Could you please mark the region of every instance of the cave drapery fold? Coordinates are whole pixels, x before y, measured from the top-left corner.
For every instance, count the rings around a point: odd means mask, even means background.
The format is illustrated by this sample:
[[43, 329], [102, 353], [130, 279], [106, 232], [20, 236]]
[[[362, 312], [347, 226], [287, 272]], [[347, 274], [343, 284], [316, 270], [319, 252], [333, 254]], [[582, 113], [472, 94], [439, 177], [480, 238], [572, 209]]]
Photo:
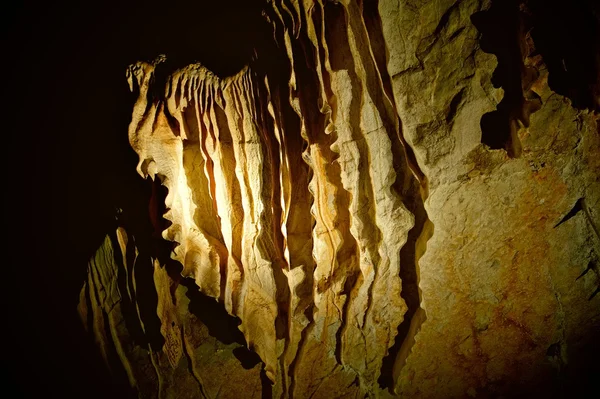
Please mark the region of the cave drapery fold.
[[[180, 276], [172, 276], [156, 257], [143, 266], [152, 271], [162, 343], [149, 345], [145, 364], [155, 377], [132, 371], [143, 350], [117, 345], [119, 337], [96, 336], [102, 350], [112, 341], [131, 382], [141, 392], [163, 392], [179, 378], [195, 385], [203, 397], [230, 397], [241, 386], [251, 395], [304, 398], [373, 397], [460, 397], [511, 392], [503, 381], [520, 378], [532, 384], [565, 369], [567, 348], [577, 359], [587, 342], [581, 329], [600, 326], [596, 300], [600, 239], [597, 234], [599, 201], [598, 109], [572, 107], [573, 101], [549, 87], [549, 72], [525, 21], [535, 20], [535, 1], [515, 1], [501, 9], [496, 1], [274, 0], [264, 3], [263, 17], [271, 42], [257, 45], [253, 58], [237, 74], [221, 77], [198, 62], [163, 73], [165, 57], [135, 63], [126, 70], [130, 89], [137, 96], [129, 129], [129, 142], [139, 157], [138, 174], [166, 188], [163, 239], [173, 243], [171, 259], [181, 265]], [[264, 377], [253, 364], [243, 369], [230, 388], [202, 358], [233, 368], [234, 360], [208, 353], [210, 322], [197, 333], [185, 307], [194, 308], [194, 290], [222, 305], [243, 336], [230, 339], [259, 355]], [[119, 278], [115, 268], [136, 269], [127, 254], [136, 251], [123, 228], [98, 251], [123, 260], [109, 262], [109, 277], [99, 271], [98, 263], [91, 260], [79, 310], [96, 329], [106, 330], [117, 316], [102, 320], [124, 296], [114, 283]], [[488, 22], [507, 15], [517, 28], [506, 40], [507, 51], [493, 47], [498, 34]], [[583, 212], [558, 224], [576, 202]], [[149, 334], [138, 306], [139, 334]], [[110, 301], [91, 295], [111, 287]], [[511, 72], [498, 78], [495, 68], [504, 65]], [[191, 372], [180, 371], [184, 361]]]

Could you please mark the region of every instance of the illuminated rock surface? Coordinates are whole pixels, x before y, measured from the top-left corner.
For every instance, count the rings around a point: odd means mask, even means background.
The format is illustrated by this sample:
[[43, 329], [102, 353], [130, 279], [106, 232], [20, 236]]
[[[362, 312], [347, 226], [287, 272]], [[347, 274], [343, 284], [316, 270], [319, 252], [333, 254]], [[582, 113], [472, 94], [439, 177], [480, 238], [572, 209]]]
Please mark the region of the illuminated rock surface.
[[[126, 73], [131, 89], [137, 96], [129, 132], [130, 144], [139, 156], [138, 173], [165, 186], [166, 198], [154, 193], [154, 224], [161, 225], [159, 208], [166, 207], [163, 239], [175, 243], [170, 257], [140, 256], [134, 237], [128, 237], [126, 222], [107, 238], [90, 263], [79, 309], [107, 364], [119, 364], [141, 397], [289, 397], [302, 398], [373, 397], [487, 397], [528, 391], [547, 396], [560, 393], [560, 380], [576, 373], [591, 342], [588, 332], [600, 328], [599, 283], [600, 135], [598, 131], [598, 77], [588, 91], [565, 96], [548, 86], [549, 70], [542, 55], [536, 53], [528, 22], [535, 19], [536, 3], [521, 8], [471, 0], [426, 2], [382, 0], [378, 1], [273, 1], [265, 6], [264, 18], [273, 28], [273, 45], [259, 47], [252, 62], [234, 76], [220, 77], [196, 63], [159, 78], [163, 59], [133, 64]], [[494, 28], [504, 17], [513, 35], [500, 47]], [[210, 315], [220, 312], [226, 333], [211, 331]]]

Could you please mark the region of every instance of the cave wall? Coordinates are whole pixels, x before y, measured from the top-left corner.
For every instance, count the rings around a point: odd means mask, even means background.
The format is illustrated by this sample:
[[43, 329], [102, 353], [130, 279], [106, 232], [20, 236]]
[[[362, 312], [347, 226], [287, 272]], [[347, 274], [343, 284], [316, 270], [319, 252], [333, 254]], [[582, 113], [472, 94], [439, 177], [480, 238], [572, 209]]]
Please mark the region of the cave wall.
[[138, 172], [156, 180], [150, 213], [158, 235], [144, 245], [134, 223], [120, 220], [89, 263], [78, 311], [115, 378], [124, 378], [141, 397], [284, 397], [351, 397], [400, 395], [406, 397], [482, 397], [519, 394], [564, 395], [590, 379], [596, 341], [590, 333], [600, 328], [597, 293], [599, 164], [597, 77], [582, 89], [569, 92], [552, 83], [554, 71], [536, 48], [535, 27], [540, 14], [537, 4], [467, 1], [406, 2], [380, 0], [360, 2], [269, 2], [263, 17], [271, 37], [257, 44], [256, 54], [239, 73], [218, 75], [198, 63], [165, 72], [165, 59], [135, 63], [128, 71], [129, 85], [137, 96], [129, 132], [130, 143], [140, 157]]
[[[529, 10], [499, 2], [437, 2], [419, 7], [410, 2], [380, 1], [380, 13], [391, 17], [382, 19], [390, 59], [388, 66], [403, 132], [429, 182], [429, 195], [424, 205], [434, 230], [419, 264], [422, 304], [428, 319], [418, 331], [404, 367], [396, 371], [400, 392], [409, 396], [479, 396], [487, 392], [499, 394], [512, 383], [532, 395], [566, 395], [561, 379], [587, 373], [579, 364], [594, 363], [587, 351], [596, 344], [587, 331], [598, 331], [597, 275], [588, 272], [598, 263], [599, 160], [598, 103], [581, 112], [570, 100], [552, 90], [548, 83], [552, 75], [530, 36], [536, 31], [526, 26]], [[521, 29], [513, 39], [493, 46], [494, 29], [507, 29], [505, 14], [514, 18]], [[506, 128], [501, 149], [492, 149], [485, 143], [486, 129], [497, 128], [497, 136]], [[515, 108], [488, 126], [485, 117], [502, 111], [504, 102]], [[500, 88], [493, 77], [515, 68], [515, 75], [506, 77]], [[509, 78], [517, 79], [519, 95], [514, 97]], [[507, 58], [511, 50], [521, 58]], [[502, 63], [512, 63], [516, 66], [502, 68]], [[538, 102], [531, 114], [531, 102]]]

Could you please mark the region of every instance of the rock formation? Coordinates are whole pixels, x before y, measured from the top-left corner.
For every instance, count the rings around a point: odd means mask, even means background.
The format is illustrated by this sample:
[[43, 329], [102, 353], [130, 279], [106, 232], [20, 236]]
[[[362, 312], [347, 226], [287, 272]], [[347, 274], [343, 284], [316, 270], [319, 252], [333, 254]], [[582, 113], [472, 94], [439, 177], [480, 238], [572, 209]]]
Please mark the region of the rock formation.
[[[589, 331], [600, 328], [598, 257], [600, 253], [600, 136], [598, 126], [600, 79], [597, 74], [573, 91], [552, 88], [553, 73], [536, 37], [545, 20], [538, 2], [381, 0], [377, 1], [275, 0], [265, 3], [263, 17], [272, 37], [257, 46], [252, 62], [233, 76], [218, 76], [198, 62], [163, 74], [165, 57], [132, 65], [126, 72], [130, 87], [137, 96], [129, 129], [130, 144], [139, 156], [138, 173], [154, 180], [153, 222], [163, 237], [154, 239], [157, 246], [172, 242], [170, 257], [139, 249], [123, 221], [106, 239], [90, 263], [79, 309], [106, 362], [123, 370], [140, 397], [262, 397], [301, 398], [381, 397], [484, 397], [522, 392], [561, 394], [560, 379], [573, 377], [591, 345]], [[198, 316], [221, 306], [226, 335], [211, 331], [211, 319]]]

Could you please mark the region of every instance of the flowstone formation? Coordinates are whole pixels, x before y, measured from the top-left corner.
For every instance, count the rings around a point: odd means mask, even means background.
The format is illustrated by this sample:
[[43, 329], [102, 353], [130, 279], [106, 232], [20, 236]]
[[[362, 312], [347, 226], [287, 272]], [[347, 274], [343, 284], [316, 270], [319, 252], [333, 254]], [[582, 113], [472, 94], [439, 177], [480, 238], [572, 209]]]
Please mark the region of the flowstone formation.
[[[531, 391], [548, 396], [564, 394], [561, 381], [573, 379], [593, 343], [588, 332], [600, 328], [599, 283], [600, 136], [598, 125], [600, 77], [572, 91], [552, 89], [553, 71], [547, 67], [543, 51], [536, 51], [535, 28], [545, 21], [537, 2], [442, 1], [276, 1], [265, 2], [263, 17], [270, 36], [257, 46], [253, 60], [234, 76], [218, 76], [198, 62], [163, 74], [165, 57], [134, 64], [126, 72], [130, 87], [137, 96], [129, 129], [130, 144], [139, 156], [138, 173], [155, 181], [151, 215], [164, 240], [154, 238], [157, 247], [172, 241], [170, 257], [137, 247], [124, 222], [109, 236], [89, 265], [79, 310], [93, 332], [107, 363], [121, 367], [140, 397], [276, 397], [280, 398], [411, 397], [484, 397]], [[220, 308], [227, 334], [217, 333], [208, 311]]]
[[[372, 391], [380, 373], [382, 360], [392, 344], [406, 308], [400, 293], [400, 250], [414, 219], [403, 205], [397, 192], [390, 187], [397, 181], [394, 165], [407, 164], [399, 150], [395, 155], [391, 146], [398, 143], [398, 120], [391, 98], [385, 94], [364, 24], [344, 28], [345, 8], [333, 5], [335, 31], [322, 35], [325, 19], [307, 18], [298, 7], [298, 30], [283, 33], [293, 68], [285, 85], [268, 74], [248, 67], [233, 77], [220, 79], [200, 65], [191, 65], [169, 76], [164, 99], [149, 103], [147, 99], [157, 65], [138, 63], [130, 69], [131, 87], [140, 91], [130, 128], [130, 142], [140, 157], [139, 173], [160, 179], [168, 191], [165, 218], [172, 223], [162, 236], [177, 243], [173, 258], [183, 264], [183, 276], [193, 277], [202, 292], [224, 303], [227, 312], [240, 318], [240, 327], [249, 345], [263, 359], [267, 376], [284, 394], [295, 391], [300, 397], [342, 389], [340, 395], [359, 390]], [[294, 46], [304, 45], [315, 57], [294, 61]], [[350, 4], [348, 19], [361, 21], [361, 11], [357, 4]], [[301, 35], [305, 40], [292, 42], [293, 34]], [[276, 15], [284, 10], [273, 4]], [[337, 49], [330, 57], [329, 47]]]

